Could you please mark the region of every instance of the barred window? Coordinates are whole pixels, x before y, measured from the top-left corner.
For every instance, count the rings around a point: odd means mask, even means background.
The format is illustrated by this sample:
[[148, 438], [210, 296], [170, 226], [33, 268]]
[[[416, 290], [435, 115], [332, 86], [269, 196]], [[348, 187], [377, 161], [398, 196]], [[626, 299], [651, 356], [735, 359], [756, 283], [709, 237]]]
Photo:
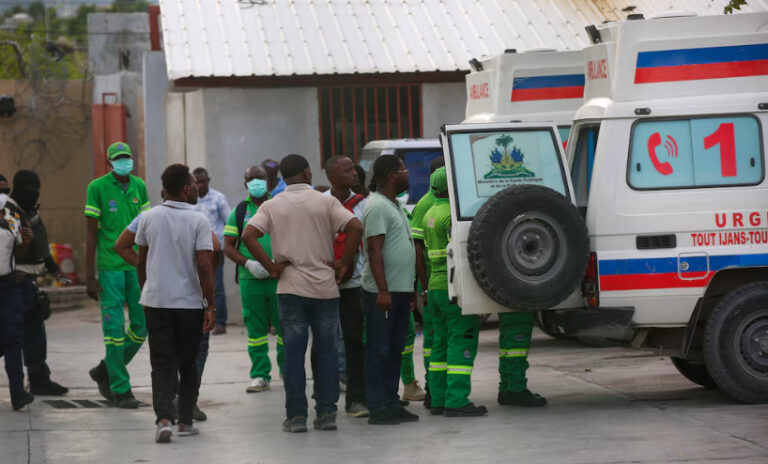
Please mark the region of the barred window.
[[394, 85], [327, 86], [318, 88], [320, 139], [320, 145], [323, 162], [334, 155], [350, 156], [356, 163], [363, 146], [369, 141], [379, 139], [414, 138], [422, 136], [421, 98], [421, 88], [419, 84], [398, 84]]

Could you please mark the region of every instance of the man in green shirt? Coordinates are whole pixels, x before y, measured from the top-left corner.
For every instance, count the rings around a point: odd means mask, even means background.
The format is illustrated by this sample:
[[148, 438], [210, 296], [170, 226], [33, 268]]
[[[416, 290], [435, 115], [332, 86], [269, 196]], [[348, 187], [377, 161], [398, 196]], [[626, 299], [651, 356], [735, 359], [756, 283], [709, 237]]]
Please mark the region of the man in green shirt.
[[[422, 226], [424, 216], [435, 202], [435, 197], [430, 188], [418, 201], [411, 214], [410, 220], [411, 230], [416, 252], [416, 273], [420, 288], [419, 295], [424, 301], [422, 317], [423, 345], [423, 359], [425, 371], [425, 380], [428, 380], [429, 362], [433, 337], [432, 318], [432, 307], [428, 299], [426, 299], [427, 294], [429, 273], [430, 269], [424, 245], [424, 233]], [[413, 356], [415, 337], [415, 324], [413, 313], [411, 313], [408, 332], [401, 367], [401, 379], [404, 385], [403, 399], [413, 401], [424, 401], [424, 405], [429, 409], [430, 401], [428, 383], [425, 384], [425, 391], [421, 389], [415, 378]], [[433, 160], [430, 165], [430, 175], [438, 168], [444, 165], [444, 161], [442, 157]]]
[[[271, 378], [271, 363], [268, 356], [268, 334], [270, 321], [277, 331], [277, 359], [281, 374], [284, 356], [282, 334], [278, 313], [277, 282], [254, 258], [240, 238], [246, 224], [255, 214], [261, 204], [270, 198], [267, 188], [267, 173], [260, 165], [254, 165], [246, 170], [244, 184], [249, 196], [230, 212], [224, 230], [224, 254], [236, 264], [241, 296], [243, 318], [248, 332], [248, 351], [251, 361], [250, 377], [252, 382], [246, 389], [248, 393], [269, 390]], [[271, 238], [266, 234], [257, 240], [271, 260], [272, 256]]]
[[423, 221], [424, 239], [431, 267], [431, 272], [428, 285], [428, 298], [433, 304], [432, 318], [434, 333], [429, 370], [429, 381], [431, 400], [431, 414], [452, 417], [484, 416], [488, 410], [483, 406], [476, 406], [468, 400], [471, 389], [471, 375], [478, 345], [479, 315], [462, 315], [461, 308], [451, 302], [448, 295], [447, 258], [446, 248], [450, 239], [451, 219], [446, 170], [442, 166], [430, 176], [430, 186], [435, 196], [435, 203], [425, 215]]
[[[126, 367], [144, 342], [147, 332], [143, 307], [138, 303], [141, 292], [135, 267], [124, 261], [113, 249], [117, 238], [139, 213], [150, 209], [145, 181], [130, 174], [133, 168], [132, 154], [129, 145], [123, 142], [116, 142], [108, 147], [107, 155], [112, 171], [92, 181], [88, 186], [84, 213], [87, 221], [86, 260], [87, 292], [90, 297], [100, 302], [106, 356], [98, 365], [89, 371], [91, 378], [98, 383], [100, 393], [121, 408], [136, 408], [140, 405], [131, 392], [130, 378]], [[130, 324], [126, 330], [123, 306], [128, 304]]]

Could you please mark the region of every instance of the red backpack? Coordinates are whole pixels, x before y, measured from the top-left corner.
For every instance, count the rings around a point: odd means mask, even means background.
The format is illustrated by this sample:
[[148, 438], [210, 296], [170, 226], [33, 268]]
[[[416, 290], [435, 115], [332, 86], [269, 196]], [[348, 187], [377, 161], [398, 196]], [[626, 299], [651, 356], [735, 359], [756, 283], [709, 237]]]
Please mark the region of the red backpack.
[[[342, 257], [346, 244], [347, 234], [343, 232], [339, 232], [336, 236], [334, 242], [334, 259], [338, 261]], [[355, 194], [347, 200], [342, 205], [351, 212], [353, 212], [354, 208], [362, 201], [366, 198], [359, 194]]]

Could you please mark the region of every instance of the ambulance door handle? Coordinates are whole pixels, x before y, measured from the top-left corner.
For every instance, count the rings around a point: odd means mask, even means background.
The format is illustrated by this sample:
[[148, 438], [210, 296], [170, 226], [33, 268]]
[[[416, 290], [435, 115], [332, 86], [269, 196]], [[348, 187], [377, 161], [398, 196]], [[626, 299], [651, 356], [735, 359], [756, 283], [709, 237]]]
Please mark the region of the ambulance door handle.
[[636, 247], [638, 250], [659, 249], [667, 249], [676, 248], [676, 234], [667, 234], [665, 235], [658, 235], [636, 236]]

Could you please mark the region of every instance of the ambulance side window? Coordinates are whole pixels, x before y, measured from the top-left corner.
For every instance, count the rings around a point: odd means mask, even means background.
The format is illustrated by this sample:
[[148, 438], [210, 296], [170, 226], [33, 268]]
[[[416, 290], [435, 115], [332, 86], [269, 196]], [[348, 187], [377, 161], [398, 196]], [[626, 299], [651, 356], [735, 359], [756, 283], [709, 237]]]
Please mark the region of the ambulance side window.
[[665, 189], [752, 185], [762, 182], [764, 174], [759, 122], [753, 116], [725, 116], [716, 117], [669, 120], [642, 120], [633, 125], [628, 170], [628, 180], [630, 187], [640, 190], [647, 189]]
[[599, 124], [579, 125], [571, 170], [572, 181], [575, 193], [577, 207], [584, 213], [588, 203], [589, 193], [596, 146], [600, 128]]

